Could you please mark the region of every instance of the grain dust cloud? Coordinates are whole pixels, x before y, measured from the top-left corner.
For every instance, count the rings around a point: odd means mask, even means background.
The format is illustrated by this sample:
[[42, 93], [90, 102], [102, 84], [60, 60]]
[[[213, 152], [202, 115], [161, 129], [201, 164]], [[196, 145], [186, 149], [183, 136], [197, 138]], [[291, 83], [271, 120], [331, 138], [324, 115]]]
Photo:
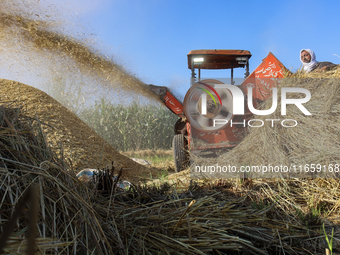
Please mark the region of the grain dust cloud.
[[[45, 74], [39, 76], [48, 76], [48, 73], [59, 74], [63, 80], [68, 78], [73, 79], [78, 76], [86, 86], [119, 91], [124, 91], [136, 95], [141, 95], [149, 100], [161, 102], [158, 97], [148, 90], [147, 86], [139, 79], [127, 71], [111, 57], [97, 50], [89, 43], [76, 36], [69, 35], [65, 27], [58, 14], [53, 15], [53, 10], [49, 9], [46, 11], [40, 1], [23, 3], [25, 1], [16, 3], [12, 1], [0, 0], [0, 52], [5, 52], [11, 57], [17, 54], [19, 48], [20, 50], [20, 56], [16, 58], [16, 62], [28, 61], [30, 67], [36, 70], [43, 68], [47, 70]], [[34, 68], [37, 64], [39, 62], [40, 66]]]

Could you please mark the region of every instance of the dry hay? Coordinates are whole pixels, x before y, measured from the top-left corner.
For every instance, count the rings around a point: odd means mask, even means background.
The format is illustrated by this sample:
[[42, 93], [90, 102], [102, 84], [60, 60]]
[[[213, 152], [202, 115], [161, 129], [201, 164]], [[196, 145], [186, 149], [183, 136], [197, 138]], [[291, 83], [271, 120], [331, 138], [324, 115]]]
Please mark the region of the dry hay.
[[147, 169], [128, 158], [120, 154], [109, 144], [74, 114], [55, 100], [43, 92], [30, 86], [13, 81], [1, 79], [0, 84], [1, 88], [0, 93], [0, 102], [16, 102], [22, 104], [28, 115], [34, 119], [38, 117], [42, 124], [42, 128], [46, 135], [46, 139], [49, 144], [56, 153], [64, 158], [64, 161], [68, 163], [74, 171], [78, 171], [84, 168], [102, 168], [108, 166], [113, 161], [115, 166], [119, 168], [125, 168], [122, 178], [136, 182], [149, 175], [151, 169]]
[[[37, 119], [28, 118], [16, 109], [7, 104], [0, 112], [1, 127], [0, 138], [1, 145], [0, 188], [0, 224], [1, 238], [9, 236], [10, 238], [5, 247], [5, 253], [24, 252], [26, 245], [25, 236], [30, 237], [30, 226], [27, 230], [27, 213], [32, 213], [33, 207], [19, 210], [22, 214], [11, 236], [6, 223], [16, 214], [12, 211], [20, 204], [26, 205], [26, 192], [34, 184], [40, 197], [32, 195], [32, 199], [41, 202], [35, 215], [37, 230], [36, 246], [42, 252], [65, 254], [137, 254], [143, 251], [147, 254], [252, 254], [320, 254], [326, 246], [318, 215], [303, 212], [301, 208], [305, 201], [292, 201], [290, 194], [295, 193], [301, 198], [316, 190], [325, 198], [315, 198], [309, 206], [316, 209], [320, 208], [320, 201], [327, 201], [328, 212], [333, 213], [338, 209], [339, 191], [337, 182], [330, 180], [323, 183], [301, 181], [279, 182], [265, 182], [240, 186], [224, 181], [202, 184], [192, 182], [189, 186], [180, 188], [175, 185], [164, 184], [159, 187], [134, 187], [128, 191], [122, 192], [114, 189], [114, 185], [100, 192], [92, 184], [85, 185], [79, 182], [72, 173], [65, 168], [66, 164], [50, 150], [41, 129], [43, 123]], [[334, 246], [337, 247], [338, 230], [336, 228]], [[320, 193], [321, 186], [327, 187], [327, 192]], [[331, 229], [326, 226], [328, 234]]]
[[[40, 253], [48, 252], [67, 254], [71, 253], [70, 245], [73, 244], [75, 253], [101, 245], [97, 242], [108, 242], [98, 221], [89, 196], [89, 190], [83, 188], [81, 184], [72, 172], [66, 170], [64, 162], [53, 153], [49, 148], [42, 132], [42, 126], [38, 119], [33, 119], [29, 117], [18, 108], [13, 108], [14, 103], [9, 103], [0, 107], [0, 141], [1, 145], [0, 156], [0, 192], [1, 196], [0, 209], [0, 227], [1, 231], [0, 254], [2, 249], [6, 254], [23, 254], [27, 246], [32, 246], [32, 240], [39, 236], [35, 241]], [[9, 222], [13, 222], [14, 232], [10, 237], [11, 230]], [[37, 236], [31, 223], [38, 228]], [[9, 241], [3, 247], [3, 241], [9, 237]], [[83, 246], [83, 250], [79, 250], [79, 243]], [[15, 224], [17, 216], [19, 216], [19, 222]], [[27, 202], [29, 202], [29, 208], [25, 208]], [[30, 201], [35, 201], [35, 207]], [[31, 192], [33, 185], [35, 192]], [[30, 225], [27, 232], [27, 223]], [[28, 236], [28, 241], [23, 240]], [[36, 204], [40, 201], [40, 207]], [[78, 235], [84, 233], [83, 237]], [[33, 249], [36, 249], [33, 242]], [[36, 222], [32, 219], [36, 217]]]
[[123, 152], [125, 151], [119, 152], [122, 154], [129, 157], [136, 157], [134, 156], [143, 157], [168, 157], [173, 155], [173, 154], [172, 150], [152, 150], [148, 149], [150, 150], [146, 150], [128, 151]]
[[[317, 73], [305, 74], [299, 72], [282, 80], [280, 87], [299, 87], [307, 89], [311, 92], [311, 100], [303, 105], [313, 116], [306, 116], [294, 105], [287, 105], [287, 116], [281, 116], [281, 96], [278, 92], [278, 108], [273, 114], [264, 116], [255, 116], [252, 118], [262, 120], [265, 124], [259, 128], [249, 128], [248, 132], [244, 140], [237, 146], [229, 152], [209, 161], [208, 159], [197, 159], [197, 164], [208, 165], [218, 163], [219, 165], [244, 166], [259, 166], [263, 165], [280, 166], [296, 166], [298, 170], [306, 164], [319, 164], [327, 168], [331, 165], [340, 164], [340, 127], [339, 123], [340, 113], [340, 67], [338, 69], [324, 73]], [[292, 119], [298, 122], [297, 127], [283, 127], [280, 123], [283, 119]], [[271, 98], [264, 102], [263, 109], [269, 109], [273, 103]], [[220, 174], [215, 173], [213, 177], [229, 178], [233, 176], [224, 173]], [[281, 121], [276, 121], [273, 128], [270, 121], [264, 121], [267, 119], [277, 119]], [[294, 93], [292, 96], [296, 98], [303, 95]], [[269, 178], [270, 174], [266, 173], [261, 178]], [[292, 125], [295, 123], [292, 122], [285, 125]], [[248, 177], [255, 177], [251, 173]], [[325, 176], [323, 173], [318, 176]], [[329, 172], [328, 176], [333, 176]], [[274, 177], [279, 177], [276, 173]], [[253, 125], [259, 125], [259, 123]]]

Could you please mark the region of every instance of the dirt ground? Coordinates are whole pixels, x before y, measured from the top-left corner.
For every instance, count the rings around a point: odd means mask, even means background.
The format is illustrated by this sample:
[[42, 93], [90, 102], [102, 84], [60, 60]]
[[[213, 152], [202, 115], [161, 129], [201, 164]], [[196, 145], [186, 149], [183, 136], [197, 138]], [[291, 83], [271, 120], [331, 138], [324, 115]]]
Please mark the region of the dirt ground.
[[33, 87], [15, 81], [0, 79], [0, 100], [1, 104], [13, 102], [19, 102], [23, 109], [27, 114], [33, 118], [38, 118], [43, 124], [42, 126], [49, 144], [56, 153], [63, 156], [70, 165], [70, 169], [77, 172], [85, 168], [104, 168], [114, 162], [114, 166], [118, 168], [123, 168], [123, 173], [122, 178], [133, 182], [136, 182], [148, 177], [152, 171], [157, 171], [154, 169], [145, 167], [124, 156], [119, 153], [109, 144], [72, 112], [44, 92]]

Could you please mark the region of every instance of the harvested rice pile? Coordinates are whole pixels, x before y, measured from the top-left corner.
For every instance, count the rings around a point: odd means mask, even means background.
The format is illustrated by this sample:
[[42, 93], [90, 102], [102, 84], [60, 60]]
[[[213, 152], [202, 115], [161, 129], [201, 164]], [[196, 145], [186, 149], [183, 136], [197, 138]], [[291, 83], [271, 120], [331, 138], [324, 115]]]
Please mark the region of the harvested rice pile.
[[[273, 114], [264, 116], [254, 116], [254, 119], [261, 119], [265, 124], [259, 128], [250, 128], [248, 133], [243, 141], [231, 151], [213, 160], [220, 165], [249, 166], [256, 166], [267, 165], [278, 166], [282, 165], [289, 166], [303, 167], [307, 164], [319, 164], [327, 168], [332, 165], [340, 164], [340, 126], [339, 122], [340, 116], [340, 67], [335, 70], [324, 73], [315, 73], [305, 74], [299, 72], [285, 79], [281, 83], [280, 87], [299, 87], [307, 89], [311, 92], [311, 100], [303, 105], [313, 116], [306, 116], [294, 105], [287, 105], [287, 116], [281, 116], [281, 96], [279, 92], [278, 97], [278, 108]], [[297, 126], [288, 128], [282, 126], [280, 123], [284, 119], [292, 119], [297, 121]], [[264, 102], [264, 108], [269, 109], [273, 103], [271, 98]], [[265, 121], [267, 119], [279, 119], [272, 128], [271, 122]], [[335, 175], [328, 173], [321, 173], [319, 177], [325, 176], [330, 177]], [[291, 95], [297, 98], [298, 96], [305, 97], [305, 95], [295, 93]], [[200, 160], [209, 165], [208, 159], [198, 159], [198, 165]], [[267, 174], [259, 177], [265, 178], [271, 177]], [[223, 177], [223, 172], [221, 175], [217, 174], [213, 177]], [[294, 123], [287, 123], [285, 125], [293, 125]]]
[[13, 81], [0, 79], [0, 102], [17, 102], [23, 105], [26, 110], [28, 115], [34, 119], [38, 118], [43, 123], [42, 128], [46, 135], [47, 142], [51, 145], [53, 150], [60, 156], [63, 155], [65, 162], [69, 164], [74, 171], [78, 171], [84, 168], [104, 168], [113, 161], [115, 166], [119, 168], [125, 168], [123, 174], [122, 178], [132, 181], [138, 181], [149, 174], [150, 170], [136, 163], [130, 159], [120, 154], [109, 144], [96, 133], [74, 114], [44, 92], [30, 86]]
[[[74, 175], [64, 167], [65, 163], [50, 150], [41, 131], [41, 125], [38, 120], [27, 117], [26, 112], [22, 109], [16, 108], [14, 102], [0, 105], [0, 195], [1, 199], [0, 206], [0, 253], [11, 254], [24, 254], [27, 245], [34, 251], [26, 254], [34, 254], [37, 246], [41, 254], [47, 250], [62, 254], [70, 254], [71, 250], [69, 245], [73, 242], [75, 254], [84, 251], [79, 249], [78, 243], [84, 243], [80, 246], [93, 249], [97, 240], [105, 240], [105, 236], [92, 208], [88, 194], [89, 190], [83, 187]], [[85, 234], [79, 237], [80, 233], [85, 233], [91, 230], [91, 239]], [[24, 241], [27, 236], [29, 241]], [[36, 225], [38, 232], [34, 229]]]

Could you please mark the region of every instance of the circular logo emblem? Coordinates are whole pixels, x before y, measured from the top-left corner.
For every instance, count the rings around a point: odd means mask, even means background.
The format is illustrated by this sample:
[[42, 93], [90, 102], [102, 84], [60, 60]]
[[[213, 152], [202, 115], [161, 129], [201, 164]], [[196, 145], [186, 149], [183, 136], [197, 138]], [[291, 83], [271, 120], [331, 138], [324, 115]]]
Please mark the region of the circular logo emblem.
[[222, 88], [218, 88], [218, 84], [224, 84], [217, 80], [207, 79], [196, 83], [189, 89], [185, 96], [183, 106], [184, 104], [184, 113], [189, 122], [191, 126], [201, 131], [217, 131], [222, 129], [227, 126], [229, 121], [233, 116], [232, 101], [232, 95], [228, 89]]

